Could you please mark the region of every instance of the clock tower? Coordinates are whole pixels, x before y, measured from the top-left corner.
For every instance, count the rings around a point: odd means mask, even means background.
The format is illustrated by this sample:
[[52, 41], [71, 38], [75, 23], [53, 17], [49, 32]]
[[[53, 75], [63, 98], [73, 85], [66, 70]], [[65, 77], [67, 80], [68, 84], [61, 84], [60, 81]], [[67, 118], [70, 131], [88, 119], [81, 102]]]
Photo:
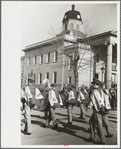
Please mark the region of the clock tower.
[[84, 36], [83, 31], [83, 24], [82, 19], [80, 13], [80, 12], [75, 10], [75, 6], [73, 3], [72, 8], [72, 10], [66, 12], [63, 18], [62, 23], [62, 31], [64, 32], [68, 32], [68, 34], [70, 34], [72, 36], [79, 37]]

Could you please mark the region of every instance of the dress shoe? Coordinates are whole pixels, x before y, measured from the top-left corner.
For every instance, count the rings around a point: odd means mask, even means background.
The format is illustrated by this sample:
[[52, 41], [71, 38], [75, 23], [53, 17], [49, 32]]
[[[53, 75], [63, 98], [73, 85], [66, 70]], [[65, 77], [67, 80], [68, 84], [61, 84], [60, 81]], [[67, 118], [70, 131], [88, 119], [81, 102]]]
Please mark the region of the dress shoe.
[[25, 134], [30, 135], [31, 135], [31, 132], [27, 132], [29, 131], [25, 132]]
[[106, 136], [104, 137], [110, 138], [114, 136], [114, 134], [109, 134]]
[[58, 129], [58, 124], [55, 124], [53, 127], [53, 129]]

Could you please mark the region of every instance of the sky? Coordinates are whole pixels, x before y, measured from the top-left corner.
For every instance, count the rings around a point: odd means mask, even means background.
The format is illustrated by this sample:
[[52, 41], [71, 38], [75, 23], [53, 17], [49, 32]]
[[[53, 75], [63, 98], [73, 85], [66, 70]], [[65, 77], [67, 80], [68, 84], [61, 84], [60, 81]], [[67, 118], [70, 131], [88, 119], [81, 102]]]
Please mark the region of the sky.
[[81, 14], [81, 18], [82, 16], [83, 23], [88, 24], [91, 28], [95, 28], [94, 32], [102, 32], [113, 29], [116, 29], [117, 25], [117, 5], [113, 3], [95, 3], [91, 4], [90, 2], [84, 2], [86, 3], [72, 1], [70, 2], [22, 2], [21, 5], [21, 49], [25, 49], [25, 46], [30, 45], [34, 43], [40, 42], [46, 39], [50, 38], [55, 34], [59, 33], [59, 32], [62, 28], [62, 20], [64, 16], [65, 12], [71, 10], [71, 5], [75, 3], [75, 10], [79, 11]]

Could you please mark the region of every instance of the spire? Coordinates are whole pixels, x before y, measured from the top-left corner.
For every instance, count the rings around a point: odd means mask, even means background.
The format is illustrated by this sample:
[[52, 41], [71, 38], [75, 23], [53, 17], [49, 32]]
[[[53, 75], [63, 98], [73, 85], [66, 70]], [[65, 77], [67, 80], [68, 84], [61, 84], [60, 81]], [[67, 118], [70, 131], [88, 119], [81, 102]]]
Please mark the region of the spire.
[[72, 8], [73, 12], [75, 9], [75, 5], [73, 3]]

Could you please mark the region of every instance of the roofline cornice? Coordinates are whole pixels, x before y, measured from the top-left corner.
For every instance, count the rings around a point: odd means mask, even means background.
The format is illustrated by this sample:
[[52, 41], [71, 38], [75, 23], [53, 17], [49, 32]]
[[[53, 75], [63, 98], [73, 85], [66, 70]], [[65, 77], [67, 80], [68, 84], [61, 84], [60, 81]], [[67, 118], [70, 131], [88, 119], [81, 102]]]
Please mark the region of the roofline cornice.
[[83, 39], [77, 39], [77, 41], [82, 42], [89, 39], [89, 38], [92, 39], [98, 38], [102, 36], [111, 35], [109, 36], [117, 37], [116, 33], [115, 35], [113, 31], [108, 31], [106, 32], [105, 32], [91, 36], [89, 36]]
[[52, 44], [52, 42], [63, 39], [64, 37], [64, 35], [63, 35], [59, 37], [50, 38], [52, 39], [45, 40], [41, 42], [30, 45], [26, 46], [26, 48], [21, 51], [25, 51], [23, 52], [27, 51], [32, 50], [32, 49], [43, 46], [47, 44]]

